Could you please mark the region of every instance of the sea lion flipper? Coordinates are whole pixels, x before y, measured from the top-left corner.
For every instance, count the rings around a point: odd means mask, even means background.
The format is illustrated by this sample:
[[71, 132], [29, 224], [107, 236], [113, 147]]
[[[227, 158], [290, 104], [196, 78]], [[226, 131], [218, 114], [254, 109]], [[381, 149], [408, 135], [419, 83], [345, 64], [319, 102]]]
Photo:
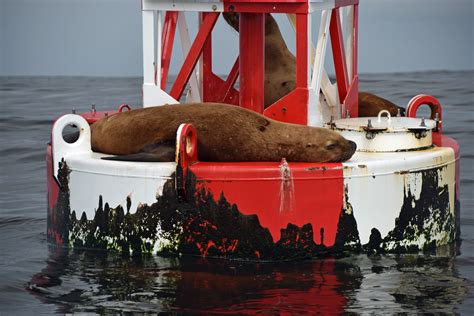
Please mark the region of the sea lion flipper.
[[152, 162], [170, 162], [175, 161], [175, 153], [176, 151], [174, 142], [165, 141], [146, 145], [140, 152], [133, 154], [105, 157], [101, 158], [105, 160], [124, 161]]

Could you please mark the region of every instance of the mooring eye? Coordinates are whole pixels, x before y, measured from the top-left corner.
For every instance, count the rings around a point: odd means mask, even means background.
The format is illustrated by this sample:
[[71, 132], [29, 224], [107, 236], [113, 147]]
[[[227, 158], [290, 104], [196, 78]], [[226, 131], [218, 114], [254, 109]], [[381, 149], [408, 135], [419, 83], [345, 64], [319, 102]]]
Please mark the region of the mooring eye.
[[432, 110], [430, 105], [426, 104], [422, 104], [418, 109], [416, 113], [416, 116], [417, 118], [426, 117], [430, 118], [431, 116]]
[[79, 138], [80, 134], [80, 131], [78, 127], [74, 124], [69, 124], [65, 126], [62, 131], [62, 137], [65, 142], [71, 144], [75, 143]]

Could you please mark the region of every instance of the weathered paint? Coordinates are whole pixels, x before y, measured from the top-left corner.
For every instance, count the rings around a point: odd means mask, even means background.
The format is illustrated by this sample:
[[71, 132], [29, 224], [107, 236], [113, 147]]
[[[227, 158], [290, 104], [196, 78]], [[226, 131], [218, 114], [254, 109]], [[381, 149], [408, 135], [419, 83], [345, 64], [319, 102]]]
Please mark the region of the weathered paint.
[[[131, 208], [132, 202], [128, 197], [125, 208], [120, 205], [111, 207], [100, 195], [94, 217], [88, 218], [85, 212], [80, 213], [72, 210], [69, 201], [70, 190], [69, 183], [71, 170], [63, 161], [58, 172], [61, 190], [54, 207], [49, 211], [59, 220], [54, 223], [49, 222], [48, 239], [54, 243], [58, 234], [65, 245], [78, 248], [93, 248], [115, 250], [125, 253], [185, 254], [243, 259], [264, 260], [298, 259], [330, 253], [336, 250], [341, 250], [347, 243], [346, 232], [354, 229], [345, 227], [347, 220], [339, 221], [335, 247], [327, 247], [322, 243], [317, 245], [314, 241], [312, 224], [308, 223], [300, 227], [290, 223], [281, 230], [281, 235], [278, 241], [274, 241], [268, 229], [261, 226], [257, 215], [245, 215], [240, 212], [237, 205], [228, 203], [223, 193], [217, 198], [196, 183], [195, 177], [190, 171], [187, 175], [188, 190], [184, 201], [176, 194], [174, 177], [165, 183], [162, 195], [157, 197], [155, 203], [149, 205], [143, 204], [138, 206], [134, 213]], [[320, 230], [320, 239], [324, 242], [324, 230]], [[347, 218], [347, 212], [341, 212], [341, 218]]]
[[94, 211], [97, 207], [97, 201], [100, 194], [103, 197], [104, 201], [108, 201], [110, 205], [116, 206], [120, 205], [125, 209], [128, 197], [132, 200], [131, 212], [135, 212], [139, 204], [150, 204], [156, 201], [156, 197], [161, 195], [165, 183], [175, 171], [176, 163], [153, 163], [121, 162], [100, 160], [101, 155], [93, 157], [87, 155], [74, 155], [67, 158], [68, 166], [70, 170], [69, 178], [70, 198], [71, 209], [81, 213], [84, 211], [89, 219], [94, 216]]
[[[260, 214], [243, 215], [238, 205], [229, 203], [224, 193], [214, 195], [203, 183], [199, 183], [192, 172], [188, 172], [186, 196], [184, 200], [177, 195], [174, 176], [165, 182], [162, 192], [152, 204], [139, 204], [134, 211], [130, 197], [125, 197], [125, 206], [111, 204], [99, 195], [93, 216], [87, 216], [85, 212], [77, 212], [71, 208], [69, 187], [71, 171], [66, 163], [62, 162], [58, 171], [60, 188], [56, 203], [50, 203], [54, 207], [49, 211], [48, 224], [48, 237], [51, 242], [77, 247], [117, 250], [126, 253], [189, 254], [255, 260], [281, 260], [306, 258], [336, 252], [366, 250], [364, 251], [407, 252], [426, 250], [453, 242], [455, 237], [454, 212], [450, 206], [450, 184], [446, 179], [448, 166], [400, 174], [400, 176], [411, 176], [403, 182], [403, 203], [396, 216], [392, 217], [392, 227], [388, 233], [380, 233], [382, 227], [373, 220], [369, 238], [361, 243], [360, 210], [352, 200], [351, 183], [347, 184], [335, 231], [335, 241], [328, 247], [325, 238], [326, 232], [323, 227], [314, 230], [315, 225], [309, 222], [298, 226], [289, 221], [280, 231], [278, 237], [274, 238], [260, 220]], [[319, 168], [307, 168], [310, 173]]]
[[390, 118], [381, 117], [382, 111], [378, 117], [358, 118], [343, 119], [334, 121], [327, 125], [329, 127], [337, 131], [344, 137], [357, 143], [357, 147], [358, 151], [369, 152], [379, 152], [408, 151], [425, 149], [432, 147], [432, 130], [437, 126], [434, 120], [423, 120], [425, 127], [420, 126], [423, 119], [400, 117], [394, 117]]
[[[163, 163], [144, 163], [101, 160], [104, 155], [90, 151], [90, 140], [82, 134], [79, 146], [58, 140], [63, 130], [57, 127], [69, 123], [76, 123], [77, 116], [68, 115], [53, 130], [53, 144], [48, 149], [48, 238], [55, 244], [118, 250], [123, 252], [184, 253], [199, 255], [262, 260], [277, 260], [310, 257], [336, 251], [377, 251], [402, 252], [423, 250], [451, 243], [455, 238], [459, 220], [459, 209], [456, 178], [459, 154], [455, 142], [446, 140], [449, 147], [433, 147], [416, 151], [381, 153], [357, 152], [348, 163], [289, 163], [284, 160], [279, 163], [213, 163], [197, 161], [196, 150], [189, 146], [191, 137], [196, 137], [196, 132], [191, 125], [182, 125], [177, 134], [177, 162]], [[82, 126], [86, 136], [89, 126]], [[57, 170], [57, 182], [53, 170]]]
[[394, 223], [394, 228], [383, 238], [382, 247], [387, 251], [401, 253], [412, 252], [416, 252], [424, 250], [434, 250], [437, 246], [446, 245], [455, 241], [455, 235], [456, 231], [455, 222], [455, 208], [454, 204], [449, 204], [454, 202], [454, 194], [452, 185], [450, 190], [450, 186], [443, 177], [447, 175], [446, 170], [448, 166], [447, 166], [420, 171], [414, 173], [418, 179], [417, 183], [411, 184], [406, 187], [404, 193], [404, 201], [400, 212]]
[[[262, 225], [270, 230], [274, 240], [278, 240], [280, 236], [280, 230], [291, 223], [300, 227], [310, 222], [315, 230], [314, 242], [330, 247], [334, 245], [336, 238], [336, 234], [340, 211], [343, 205], [343, 194], [344, 189], [342, 164], [336, 163], [288, 163], [287, 169], [291, 170], [291, 180], [282, 178], [281, 169], [281, 163], [210, 163], [200, 162], [188, 167], [196, 175], [197, 185], [203, 187], [215, 196], [223, 193], [228, 201], [239, 206], [239, 210], [244, 214], [257, 214]], [[324, 243], [319, 231], [324, 228]]]
[[[430, 149], [419, 151], [400, 153], [357, 153], [350, 162], [344, 164], [344, 182], [347, 186], [348, 198], [353, 208], [362, 245], [369, 243], [371, 232], [375, 227], [384, 239], [396, 226], [396, 220], [406, 205], [407, 196], [411, 196], [413, 204], [411, 208], [420, 210], [421, 206], [415, 203], [419, 200], [423, 190], [430, 188], [434, 196], [434, 186], [430, 182], [436, 181], [436, 186], [440, 188], [446, 187], [448, 211], [455, 216], [455, 155], [451, 148], [434, 147]], [[425, 174], [434, 169], [439, 175], [434, 180]], [[448, 243], [452, 241], [441, 239], [439, 244]], [[386, 250], [390, 250], [388, 243]], [[425, 243], [420, 239], [421, 244]]]
[[[455, 239], [459, 208], [456, 200], [455, 151], [448, 147], [438, 147], [414, 152], [396, 153], [357, 153], [351, 161], [343, 164], [279, 163], [207, 163], [191, 161], [185, 170], [178, 170], [175, 163], [132, 163], [101, 160], [102, 155], [82, 151], [74, 152], [74, 146], [65, 157], [56, 157], [60, 162], [57, 170], [59, 185], [54, 181], [52, 169], [48, 177], [49, 190], [48, 238], [51, 242], [61, 245], [119, 250], [123, 252], [182, 253], [209, 256], [265, 260], [277, 260], [310, 257], [336, 251], [380, 251], [397, 252], [418, 251], [450, 243]], [[52, 161], [55, 153], [48, 154], [48, 166], [53, 169]], [[178, 135], [184, 142], [181, 147], [186, 150], [186, 138]]]

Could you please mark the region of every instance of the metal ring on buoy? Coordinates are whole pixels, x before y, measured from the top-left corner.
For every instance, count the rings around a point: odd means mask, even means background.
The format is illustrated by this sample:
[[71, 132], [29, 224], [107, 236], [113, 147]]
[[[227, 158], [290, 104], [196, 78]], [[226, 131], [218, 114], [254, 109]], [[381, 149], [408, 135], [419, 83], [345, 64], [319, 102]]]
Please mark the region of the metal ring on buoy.
[[[74, 114], [67, 114], [57, 119], [53, 125], [51, 139], [52, 160], [54, 168], [53, 170], [53, 174], [57, 182], [58, 170], [58, 163], [66, 156], [76, 153], [87, 153], [91, 152], [91, 133], [89, 124], [82, 116]], [[63, 136], [63, 129], [69, 125], [73, 125], [77, 127], [79, 131], [79, 135], [78, 139], [71, 143], [66, 142]]]
[[424, 105], [428, 105], [431, 110], [430, 119], [435, 120], [437, 125], [435, 132], [441, 132], [442, 128], [442, 110], [441, 106], [439, 102], [435, 97], [428, 95], [421, 94], [412, 98], [409, 102], [406, 109], [407, 117], [416, 118], [416, 113], [420, 106]]
[[197, 137], [196, 130], [193, 125], [188, 125], [184, 127], [185, 139], [185, 152], [188, 158], [191, 159], [196, 159], [196, 155]]
[[123, 104], [119, 106], [118, 111], [119, 113], [123, 112], [124, 109], [128, 109], [126, 110], [129, 111], [131, 110], [131, 107], [127, 104]]
[[380, 124], [382, 117], [382, 115], [384, 114], [388, 115], [386, 116], [387, 118], [387, 122], [391, 123], [391, 115], [389, 111], [387, 110], [381, 110], [378, 115], [378, 121]]
[[195, 135], [196, 134], [191, 131], [187, 133], [185, 141], [186, 143], [185, 151], [188, 157], [192, 158], [194, 155], [196, 148], [196, 144]]
[[182, 123], [179, 128], [178, 131], [179, 151], [181, 156], [187, 160], [194, 161], [197, 159], [197, 132], [195, 128], [192, 124]]
[[193, 163], [197, 161], [197, 132], [195, 127], [191, 124], [187, 123], [182, 123], [179, 127], [177, 131], [177, 135], [176, 162], [178, 166], [176, 174], [176, 181], [175, 186], [177, 194], [180, 199], [186, 199], [186, 185], [187, 173], [189, 166]]
[[[52, 132], [53, 136], [53, 145], [57, 145], [75, 148], [85, 140], [85, 137], [89, 137], [90, 132], [89, 129], [89, 125], [85, 119], [82, 116], [74, 114], [69, 114], [61, 117], [54, 123]], [[78, 138], [74, 142], [70, 143], [66, 141], [63, 137], [63, 131], [68, 125], [77, 127], [79, 134]]]
[[409, 101], [407, 108], [407, 117], [416, 117], [416, 113], [419, 107], [426, 104], [430, 107], [431, 111], [430, 119], [435, 119], [436, 115], [437, 112], [438, 114], [438, 118], [441, 120], [442, 111], [441, 106], [438, 100], [432, 96], [426, 95], [421, 94], [416, 96]]

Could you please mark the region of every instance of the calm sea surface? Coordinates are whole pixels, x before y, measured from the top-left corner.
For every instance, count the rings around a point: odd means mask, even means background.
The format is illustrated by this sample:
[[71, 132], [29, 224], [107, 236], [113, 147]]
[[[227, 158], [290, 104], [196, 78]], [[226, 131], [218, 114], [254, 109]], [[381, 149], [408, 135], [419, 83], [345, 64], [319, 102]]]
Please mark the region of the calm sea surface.
[[[403, 106], [416, 94], [425, 93], [438, 97], [443, 107], [444, 132], [458, 140], [461, 148], [461, 180], [462, 240], [456, 256], [445, 255], [374, 256], [358, 255], [344, 258], [273, 264], [261, 264], [191, 258], [164, 258], [156, 257], [130, 258], [98, 252], [68, 252], [48, 248], [46, 240], [46, 191], [45, 146], [49, 139], [52, 119], [75, 108], [79, 112], [88, 111], [93, 102], [99, 110], [115, 108], [123, 102], [138, 107], [141, 103], [141, 78], [4, 77], [0, 77], [0, 308], [0, 314], [46, 314], [72, 312], [106, 313], [171, 311], [189, 313], [270, 313], [287, 312], [296, 314], [314, 311], [326, 313], [351, 312], [377, 313], [420, 312], [473, 314], [474, 307], [474, 71], [464, 72], [429, 72], [361, 76], [361, 89], [379, 94]], [[31, 292], [28, 288], [29, 282], [47, 286]]]

